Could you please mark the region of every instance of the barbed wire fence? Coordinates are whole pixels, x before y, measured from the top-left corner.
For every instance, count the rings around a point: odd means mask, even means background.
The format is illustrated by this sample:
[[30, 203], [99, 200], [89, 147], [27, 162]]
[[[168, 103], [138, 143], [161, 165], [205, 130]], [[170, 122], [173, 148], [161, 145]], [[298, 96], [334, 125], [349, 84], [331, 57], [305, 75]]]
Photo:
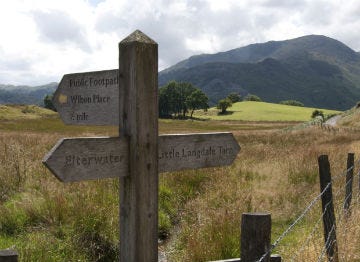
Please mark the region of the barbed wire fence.
[[[259, 221], [257, 223], [252, 222], [244, 226], [243, 221], [241, 227], [241, 258], [220, 261], [255, 261], [259, 262], [298, 261], [327, 261], [331, 262], [348, 261], [346, 252], [339, 252], [336, 231], [341, 227], [341, 234], [346, 236], [348, 228], [348, 223], [352, 213], [351, 207], [358, 207], [360, 200], [360, 168], [354, 176], [356, 166], [360, 165], [360, 160], [354, 161], [354, 154], [349, 152], [347, 162], [347, 169], [331, 177], [330, 166], [327, 155], [319, 156], [320, 193], [310, 200], [301, 212], [293, 221], [277, 238], [271, 245], [270, 238], [271, 233], [269, 228], [268, 221], [270, 215], [254, 213], [252, 218], [247, 220]], [[282, 244], [285, 249], [290, 248], [288, 243], [283, 240], [296, 232], [296, 228], [300, 228], [304, 234], [290, 252], [286, 252], [288, 257], [283, 257], [279, 255], [270, 255], [275, 251], [280, 251]], [[352, 189], [355, 180], [358, 180], [358, 194], [353, 194]], [[305, 219], [309, 219], [305, 230], [302, 223]], [[245, 231], [250, 237], [243, 237]], [[354, 261], [359, 261], [360, 257], [356, 257]], [[316, 207], [321, 204], [321, 211]], [[247, 229], [246, 226], [251, 227], [251, 231]], [[251, 246], [252, 250], [245, 250]], [[267, 250], [263, 254], [261, 250]], [[354, 197], [353, 204], [350, 203]], [[246, 252], [246, 257], [242, 255]], [[270, 219], [270, 228], [271, 226], [271, 217]], [[358, 213], [358, 209], [354, 209]]]
[[[332, 177], [329, 171], [330, 180], [323, 188], [323, 190], [316, 197], [312, 199], [297, 218], [284, 231], [274, 242], [266, 253], [261, 256], [257, 261], [260, 262], [264, 261], [281, 243], [284, 238], [294, 231], [295, 227], [300, 224], [305, 217], [320, 201], [327, 192], [332, 191], [332, 186], [335, 182], [339, 182], [341, 179], [346, 178], [345, 186], [341, 187], [333, 192], [328, 202], [322, 203], [323, 207], [322, 212], [312, 228], [310, 229], [310, 233], [306, 236], [304, 241], [300, 246], [287, 261], [304, 261], [303, 255], [304, 251], [309, 244], [321, 230], [321, 221], [323, 221], [325, 228], [325, 223], [331, 224], [331, 229], [324, 233], [326, 236], [321, 250], [316, 261], [323, 261], [327, 256], [329, 261], [339, 262], [337, 246], [336, 233], [337, 226], [335, 221], [337, 221], [338, 225], [343, 225], [347, 220], [351, 213], [350, 209], [351, 199], [353, 198], [352, 187], [356, 177], [359, 181], [359, 191], [360, 189], [360, 171], [357, 172], [356, 176], [352, 175], [355, 169], [355, 165], [354, 160], [349, 167], [349, 159], [353, 158], [354, 154], [348, 154], [348, 168], [344, 171]], [[328, 211], [332, 208], [335, 216], [334, 219], [329, 220]], [[354, 203], [359, 203], [360, 193], [356, 194]], [[344, 201], [339, 200], [341, 195], [344, 195]], [[356, 162], [360, 165], [360, 160]], [[336, 201], [337, 205], [333, 206]]]

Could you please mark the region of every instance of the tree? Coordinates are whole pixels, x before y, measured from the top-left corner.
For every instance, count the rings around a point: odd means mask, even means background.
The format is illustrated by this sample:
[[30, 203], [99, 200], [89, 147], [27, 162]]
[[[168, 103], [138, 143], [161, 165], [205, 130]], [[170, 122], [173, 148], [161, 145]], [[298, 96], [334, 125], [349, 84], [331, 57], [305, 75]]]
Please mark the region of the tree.
[[189, 96], [191, 96], [191, 94], [197, 90], [191, 83], [183, 82], [179, 82], [178, 85], [178, 101], [179, 111], [178, 116], [180, 112], [184, 118], [185, 116], [188, 111], [188, 107], [186, 101]]
[[53, 97], [53, 95], [46, 95], [44, 98], [43, 103], [44, 101], [44, 107], [48, 109], [52, 110], [56, 112], [56, 109], [52, 101]]
[[176, 84], [178, 84], [174, 81], [171, 81], [166, 85], [160, 88], [159, 91], [159, 113], [160, 117], [169, 117], [173, 114], [175, 113], [176, 109], [175, 110], [176, 96]]
[[[193, 110], [202, 108], [204, 109], [208, 108], [207, 101], [204, 100], [206, 96], [201, 90], [193, 86], [192, 83], [171, 81], [159, 89], [159, 116], [162, 117], [180, 116], [185, 117], [188, 109], [192, 109], [191, 117], [193, 113]], [[198, 90], [198, 91], [190, 101], [191, 95]], [[201, 103], [197, 106], [196, 103]], [[198, 93], [201, 92], [202, 94]]]
[[208, 101], [208, 97], [199, 89], [197, 89], [191, 93], [190, 96], [187, 97], [186, 102], [187, 108], [191, 110], [191, 113], [190, 117], [192, 118], [194, 110], [198, 109], [202, 109], [206, 110], [209, 108]]
[[217, 105], [217, 109], [220, 109], [221, 110], [220, 114], [225, 114], [227, 110], [227, 108], [228, 108], [232, 106], [232, 103], [230, 99], [228, 98], [224, 98], [226, 99], [222, 99], [218, 101]]
[[317, 109], [313, 111], [311, 117], [311, 118], [322, 117], [320, 118], [324, 119], [324, 115], [323, 111]]
[[260, 102], [262, 101], [261, 98], [255, 95], [251, 94], [247, 95], [244, 99], [246, 101], [253, 101]]
[[226, 97], [231, 100], [232, 103], [235, 103], [240, 101], [241, 100], [241, 96], [237, 93], [233, 93], [235, 92], [231, 93]]

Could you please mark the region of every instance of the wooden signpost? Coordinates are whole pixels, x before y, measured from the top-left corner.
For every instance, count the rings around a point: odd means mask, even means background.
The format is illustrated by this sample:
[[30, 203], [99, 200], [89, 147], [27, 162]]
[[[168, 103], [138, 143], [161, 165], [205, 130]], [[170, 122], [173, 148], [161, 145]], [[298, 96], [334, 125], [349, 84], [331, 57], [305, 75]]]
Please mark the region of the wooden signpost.
[[241, 149], [231, 133], [217, 133], [174, 135], [158, 135], [158, 84], [157, 80], [158, 68], [158, 44], [138, 30], [119, 43], [119, 70], [113, 70], [65, 75], [62, 80], [54, 96], [54, 104], [65, 124], [82, 125], [119, 125], [119, 137], [75, 138], [62, 138], [44, 158], [43, 162], [60, 181], [67, 182], [118, 177], [120, 181], [120, 261], [133, 262], [158, 261], [158, 173], [178, 170], [230, 165], [234, 160]]
[[[43, 162], [61, 182], [71, 182], [98, 179], [111, 178], [128, 175], [128, 169], [129, 143], [127, 138], [121, 139], [117, 137], [97, 137], [93, 138], [67, 138], [59, 140], [50, 152], [44, 157]], [[164, 135], [158, 137], [159, 147], [158, 158], [159, 172], [168, 172], [189, 169], [230, 165], [235, 158], [240, 148], [236, 141], [231, 133], [210, 133], [208, 134]]]
[[62, 120], [65, 124], [76, 125], [118, 125], [119, 121], [119, 70], [116, 69], [112, 70], [108, 70], [84, 73], [66, 74], [62, 79], [55, 93], [54, 92], [53, 102], [55, 107], [59, 113]]

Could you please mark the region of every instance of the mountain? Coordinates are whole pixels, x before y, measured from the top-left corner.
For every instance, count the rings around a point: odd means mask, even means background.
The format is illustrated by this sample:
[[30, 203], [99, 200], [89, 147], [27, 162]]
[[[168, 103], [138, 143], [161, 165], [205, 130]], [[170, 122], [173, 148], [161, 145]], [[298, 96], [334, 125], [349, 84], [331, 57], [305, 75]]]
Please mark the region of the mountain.
[[224, 52], [193, 56], [159, 73], [159, 86], [163, 85], [171, 80], [191, 82], [207, 94], [212, 105], [232, 92], [240, 93], [243, 97], [249, 93], [257, 95], [267, 102], [278, 102], [284, 100], [294, 99], [302, 102], [307, 106], [343, 110], [352, 107], [360, 98], [360, 53], [356, 52], [337, 40], [325, 36], [311, 35], [284, 41], [276, 41], [254, 44]]
[[0, 84], [0, 104], [28, 104], [43, 105], [43, 100], [46, 95], [51, 94], [56, 90], [58, 83], [48, 83], [50, 84], [39, 86], [30, 87], [32, 86], [22, 86], [4, 85]]

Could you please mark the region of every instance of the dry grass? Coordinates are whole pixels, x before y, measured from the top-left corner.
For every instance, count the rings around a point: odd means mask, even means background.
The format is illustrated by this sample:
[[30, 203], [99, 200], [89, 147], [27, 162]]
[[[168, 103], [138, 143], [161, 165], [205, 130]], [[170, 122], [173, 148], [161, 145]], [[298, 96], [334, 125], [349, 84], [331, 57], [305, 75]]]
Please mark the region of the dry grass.
[[[162, 133], [220, 131], [232, 131], [242, 148], [234, 164], [230, 167], [206, 169], [160, 174], [160, 190], [161, 236], [170, 240], [165, 242], [163, 247], [166, 251], [170, 261], [205, 261], [235, 257], [239, 256], [240, 217], [243, 212], [265, 211], [272, 213], [273, 225], [272, 232], [274, 240], [283, 232], [319, 192], [317, 157], [322, 154], [329, 154], [333, 175], [340, 174], [346, 167], [347, 152], [353, 152], [359, 155], [360, 133], [343, 131], [330, 133], [316, 128], [293, 131], [282, 131], [290, 123], [269, 123], [193, 121], [160, 121], [160, 129]], [[118, 250], [118, 182], [112, 179], [79, 183], [63, 184], [56, 180], [41, 164], [41, 159], [59, 138], [69, 135], [76, 136], [115, 135], [117, 130], [110, 128], [69, 128], [61, 126], [56, 119], [47, 119], [38, 131], [33, 121], [22, 131], [13, 130], [5, 123], [0, 123], [4, 128], [0, 135], [0, 249], [16, 246], [23, 261], [116, 261]], [[293, 257], [298, 261], [317, 261], [323, 245], [322, 224], [310, 235], [320, 217], [320, 203], [318, 203], [299, 225], [275, 249], [287, 261]], [[335, 204], [338, 221], [338, 240], [341, 261], [359, 261], [360, 228], [358, 224], [360, 217], [359, 200], [354, 198], [351, 215], [346, 221], [342, 216], [342, 207], [344, 179], [336, 180], [333, 189], [337, 195]], [[301, 255], [294, 257], [300, 249]]]
[[[182, 217], [178, 240], [176, 244], [170, 247], [171, 261], [206, 261], [236, 257], [240, 256], [239, 245], [239, 229], [241, 213], [246, 212], [266, 211], [272, 213], [273, 225], [273, 241], [289, 226], [319, 192], [317, 157], [322, 154], [328, 154], [331, 162], [333, 175], [339, 174], [346, 169], [346, 159], [348, 151], [358, 153], [360, 134], [342, 132], [338, 133], [328, 133], [315, 128], [307, 130], [290, 132], [272, 131], [234, 132], [242, 148], [235, 164], [230, 168], [222, 168], [211, 170], [212, 175], [206, 183], [207, 190], [188, 203], [185, 207]], [[317, 261], [323, 247], [322, 222], [318, 223], [321, 211], [321, 203], [317, 203], [314, 207], [286, 238], [282, 240], [275, 251], [283, 256], [284, 261], [288, 261], [292, 258], [296, 261]], [[357, 210], [347, 223], [338, 223], [338, 240], [341, 261], [356, 261], [360, 254], [356, 248], [359, 243], [359, 237], [358, 226], [350, 223], [359, 219], [359, 204], [354, 204], [353, 208]], [[344, 178], [334, 185], [333, 191], [337, 194], [336, 204], [338, 217], [342, 216], [342, 209]], [[302, 255], [294, 256], [300, 250]]]

